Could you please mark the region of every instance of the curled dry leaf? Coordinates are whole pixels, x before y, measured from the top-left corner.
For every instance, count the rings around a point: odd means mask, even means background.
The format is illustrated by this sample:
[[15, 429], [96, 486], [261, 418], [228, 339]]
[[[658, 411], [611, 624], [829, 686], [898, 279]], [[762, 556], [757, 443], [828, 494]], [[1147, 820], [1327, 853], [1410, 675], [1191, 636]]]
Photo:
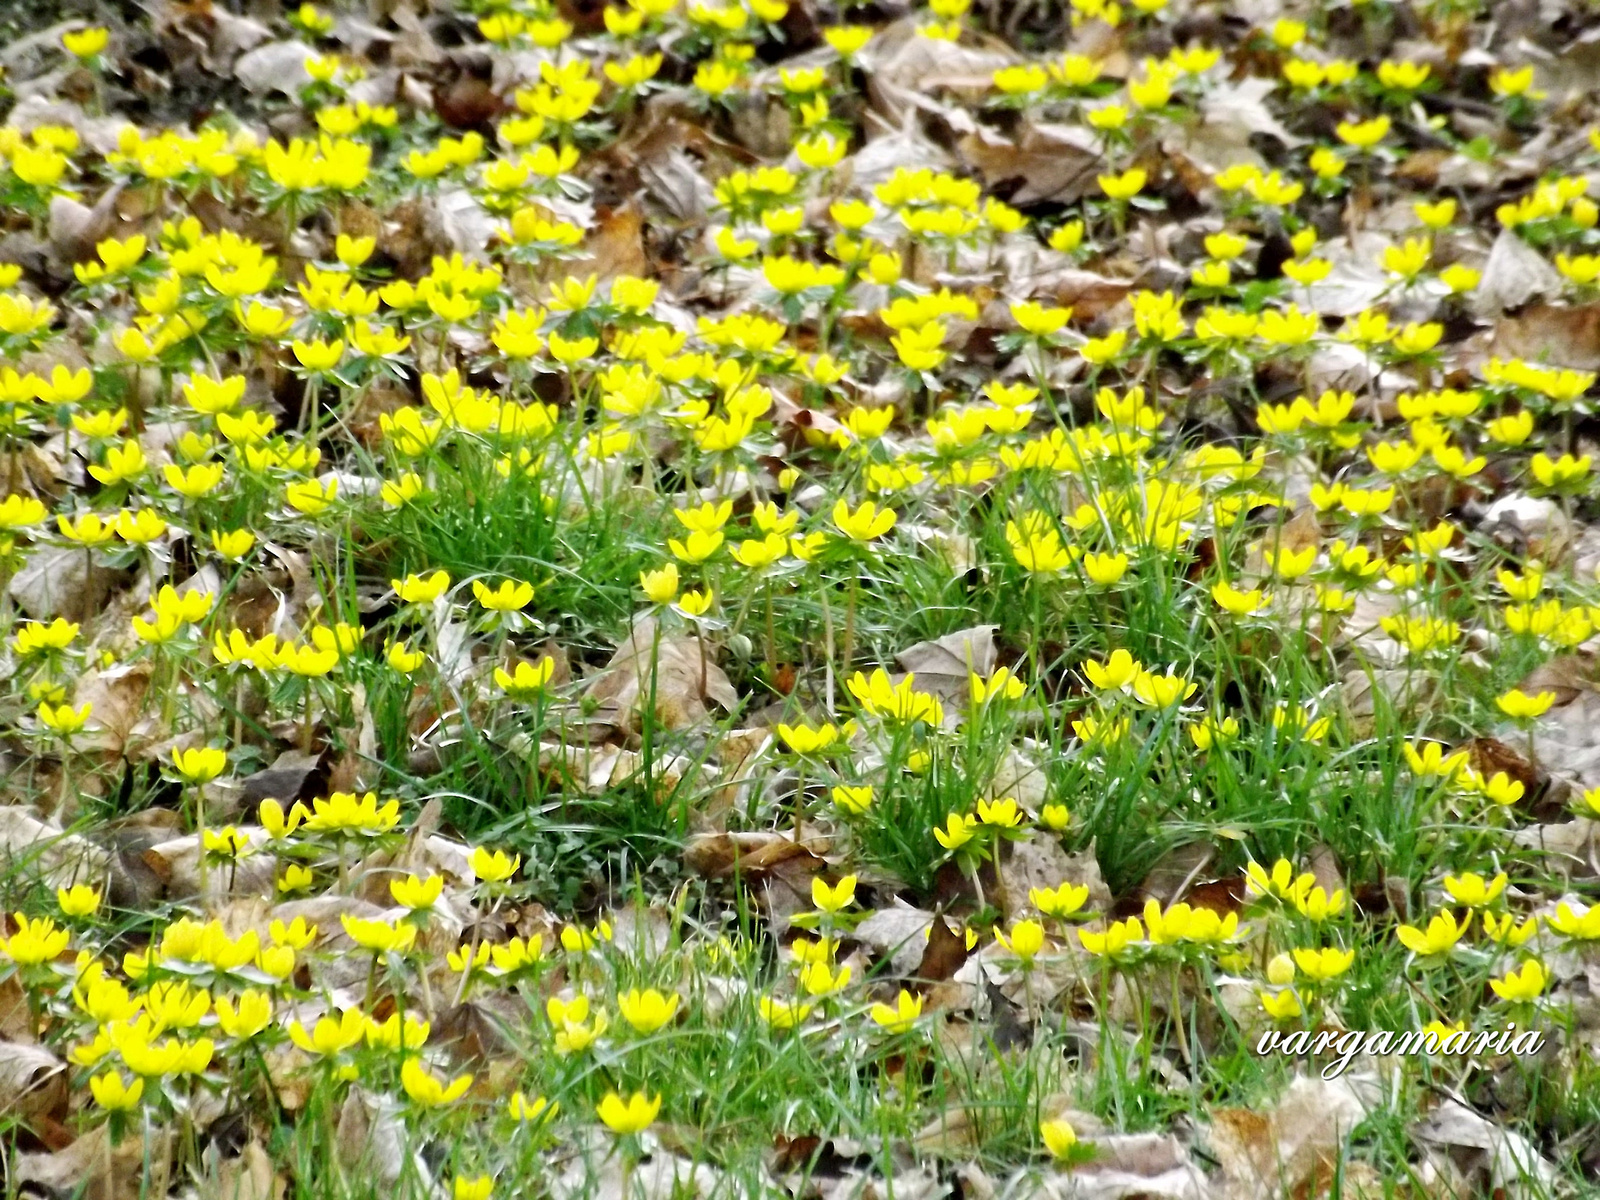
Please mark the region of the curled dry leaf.
[[64, 1107], [67, 1096], [67, 1079], [66, 1064], [47, 1048], [37, 1045], [5, 1041], [0, 1043], [0, 1115], [29, 1122]]

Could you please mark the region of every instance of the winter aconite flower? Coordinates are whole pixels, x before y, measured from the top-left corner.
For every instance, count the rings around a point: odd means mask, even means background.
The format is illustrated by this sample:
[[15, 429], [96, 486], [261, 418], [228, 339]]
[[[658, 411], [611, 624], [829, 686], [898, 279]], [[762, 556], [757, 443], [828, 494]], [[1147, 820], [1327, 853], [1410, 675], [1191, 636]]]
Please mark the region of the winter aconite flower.
[[660, 1095], [651, 1097], [642, 1092], [636, 1092], [625, 1099], [615, 1092], [608, 1092], [597, 1106], [597, 1114], [606, 1127], [619, 1136], [638, 1134], [650, 1126], [656, 1118], [661, 1106]]

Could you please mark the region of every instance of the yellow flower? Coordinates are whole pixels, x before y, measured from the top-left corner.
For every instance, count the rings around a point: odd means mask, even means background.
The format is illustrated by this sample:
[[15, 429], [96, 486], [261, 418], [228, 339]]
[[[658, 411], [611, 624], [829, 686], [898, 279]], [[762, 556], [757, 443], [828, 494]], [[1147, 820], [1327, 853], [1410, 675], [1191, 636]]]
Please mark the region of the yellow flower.
[[1356, 122], [1344, 121], [1339, 123], [1335, 131], [1340, 140], [1358, 149], [1370, 149], [1383, 139], [1390, 130], [1392, 120], [1386, 115], [1381, 115], [1364, 122]]
[[1293, 949], [1294, 962], [1301, 972], [1317, 982], [1325, 982], [1336, 978], [1345, 973], [1353, 963], [1356, 953], [1352, 950], [1342, 950], [1332, 947], [1317, 949]]
[[886, 672], [881, 668], [875, 668], [870, 678], [857, 670], [847, 682], [847, 688], [866, 712], [881, 719], [910, 723], [923, 721], [932, 726], [941, 725], [944, 715], [942, 703], [930, 693], [919, 692], [914, 689], [915, 673], [909, 673], [898, 685], [891, 685]]
[[93, 915], [99, 907], [102, 897], [101, 892], [85, 884], [77, 884], [56, 889], [58, 905], [65, 916], [73, 918], [79, 918]]
[[676, 557], [688, 563], [697, 564], [702, 563], [711, 558], [720, 549], [724, 542], [724, 533], [719, 530], [709, 532], [697, 529], [690, 532], [686, 539], [668, 539], [668, 549]]
[[546, 1097], [540, 1096], [530, 1100], [520, 1091], [515, 1091], [508, 1102], [507, 1111], [513, 1119], [524, 1123], [536, 1121], [542, 1118], [554, 1115], [559, 1106], [550, 1102]]
[[425, 878], [413, 875], [390, 881], [389, 888], [391, 896], [398, 906], [414, 911], [429, 909], [436, 903], [442, 893], [444, 877], [436, 874]]
[[1129, 567], [1129, 557], [1124, 553], [1089, 553], [1084, 555], [1081, 561], [1084, 571], [1090, 582], [1098, 586], [1113, 586], [1122, 580]]
[[843, 498], [836, 502], [832, 515], [835, 527], [848, 538], [862, 542], [872, 541], [888, 532], [896, 524], [897, 514], [892, 510], [887, 508], [880, 510], [873, 501], [864, 501], [853, 513]]
[[493, 1190], [493, 1180], [488, 1174], [475, 1177], [455, 1176], [452, 1186], [452, 1200], [489, 1200]]
[[428, 576], [413, 574], [402, 580], [393, 578], [390, 583], [397, 595], [403, 602], [424, 605], [433, 603], [449, 588], [451, 580], [449, 574], [442, 570], [437, 570]]
[[945, 827], [935, 827], [934, 832], [935, 838], [945, 850], [953, 852], [963, 848], [975, 835], [975, 830], [978, 822], [975, 817], [956, 813], [950, 813]]
[[1097, 180], [1103, 193], [1112, 200], [1125, 201], [1137, 195], [1144, 187], [1148, 178], [1145, 170], [1136, 167], [1119, 174], [1100, 175]]
[[677, 565], [670, 562], [658, 569], [640, 572], [640, 584], [651, 603], [662, 604], [670, 603], [677, 594], [679, 585], [679, 575]]
[[90, 1078], [90, 1089], [96, 1103], [109, 1111], [130, 1111], [138, 1105], [143, 1092], [144, 1080], [136, 1076], [131, 1085], [125, 1085], [120, 1072], [113, 1070]]
[[1294, 903], [1300, 914], [1317, 924], [1343, 913], [1346, 905], [1346, 892], [1342, 889], [1336, 889], [1331, 896], [1320, 885], [1294, 895]]
[[336, 340], [330, 343], [318, 340], [308, 342], [297, 338], [292, 341], [291, 348], [296, 359], [309, 372], [327, 373], [337, 366], [343, 355], [345, 347], [343, 340]]
[[1586, 479], [1591, 467], [1591, 457], [1586, 454], [1577, 458], [1565, 453], [1553, 460], [1543, 453], [1536, 453], [1530, 461], [1530, 467], [1535, 479], [1543, 489], [1560, 489]]
[[497, 686], [510, 695], [520, 698], [529, 698], [543, 692], [553, 676], [556, 664], [552, 657], [546, 656], [535, 665], [523, 660], [517, 661], [514, 672], [508, 672], [502, 667], [495, 667], [493, 677]]
[[1021, 698], [1025, 691], [1025, 684], [1006, 667], [999, 667], [986, 679], [974, 673], [969, 676], [969, 691], [973, 705], [981, 705], [995, 699], [1017, 700]]
[[483, 847], [475, 847], [470, 857], [469, 864], [476, 879], [487, 884], [498, 884], [509, 880], [521, 866], [520, 855], [509, 857], [501, 850], [490, 851]]
[[84, 728], [92, 711], [92, 703], [86, 702], [76, 710], [66, 703], [55, 705], [43, 701], [39, 706], [37, 714], [41, 724], [59, 737], [68, 738]]
[[609, 942], [612, 937], [612, 927], [608, 921], [601, 920], [590, 931], [575, 923], [569, 923], [563, 926], [560, 936], [562, 947], [570, 953], [586, 953], [592, 951], [602, 942]]
[[[326, 798], [313, 799], [311, 812], [304, 817], [304, 826], [308, 832], [322, 832], [338, 834], [357, 833], [372, 835], [386, 833], [399, 822], [399, 800], [390, 800], [380, 806], [375, 793], [369, 792], [358, 798], [352, 793], [335, 792]], [[262, 806], [264, 816], [266, 807], [265, 801]]]
[[356, 918], [344, 913], [341, 917], [341, 923], [346, 933], [358, 947], [376, 953], [403, 953], [411, 949], [415, 942], [417, 927], [407, 922], [392, 924], [385, 921]]
[[1197, 690], [1198, 684], [1186, 678], [1171, 673], [1156, 675], [1151, 672], [1140, 670], [1133, 680], [1133, 692], [1136, 699], [1147, 707], [1166, 708], [1181, 703]]
[[1064, 882], [1055, 889], [1036, 887], [1029, 889], [1030, 902], [1044, 916], [1061, 919], [1078, 912], [1088, 900], [1089, 890], [1086, 885], [1074, 885], [1068, 882]]
[[298, 1019], [289, 1025], [290, 1040], [305, 1053], [320, 1057], [333, 1057], [363, 1041], [367, 1018], [359, 1008], [353, 1007], [345, 1010], [337, 1017], [330, 1015], [319, 1018], [312, 1030], [308, 1031]]
[[[103, 26], [93, 26], [64, 33], [61, 37], [61, 44], [67, 52], [82, 61], [93, 59], [105, 49], [109, 40], [109, 31]], [[113, 1107], [106, 1105], [102, 1102], [104, 1107]]]
[[1075, 1130], [1068, 1121], [1060, 1119], [1041, 1121], [1039, 1127], [1040, 1137], [1050, 1155], [1055, 1159], [1064, 1160], [1073, 1156], [1078, 1140]]
[[266, 992], [252, 988], [239, 993], [236, 1005], [226, 997], [217, 997], [213, 1003], [219, 1026], [227, 1036], [240, 1040], [247, 1040], [266, 1029], [271, 1022], [273, 1009], [271, 999]]
[[1495, 698], [1497, 705], [1507, 716], [1520, 721], [1532, 721], [1545, 714], [1552, 706], [1556, 698], [1555, 692], [1542, 691], [1531, 696], [1515, 688]]
[[1509, 947], [1520, 947], [1532, 938], [1537, 929], [1537, 920], [1531, 916], [1518, 925], [1513, 916], [1509, 913], [1497, 918], [1495, 914], [1484, 910], [1482, 915], [1484, 930], [1487, 937], [1497, 944]]
[[788, 539], [783, 533], [773, 532], [762, 538], [741, 541], [732, 553], [735, 560], [748, 569], [757, 571], [762, 570], [776, 562], [787, 553], [789, 544]]
[[1542, 994], [1548, 981], [1546, 973], [1541, 963], [1536, 959], [1527, 959], [1519, 970], [1510, 971], [1503, 977], [1490, 980], [1490, 987], [1501, 999], [1511, 1003], [1521, 1003], [1530, 1002]]
[[1406, 742], [1402, 748], [1409, 767], [1414, 774], [1422, 778], [1437, 777], [1453, 780], [1466, 765], [1467, 754], [1463, 750], [1446, 756], [1444, 743], [1431, 741], [1421, 744], [1419, 751], [1417, 744]]
[[661, 1096], [648, 1097], [642, 1092], [635, 1092], [625, 1100], [617, 1092], [608, 1092], [597, 1107], [597, 1116], [615, 1134], [622, 1136], [637, 1134], [649, 1127], [655, 1120], [661, 1106]]
[[1425, 929], [1403, 924], [1398, 927], [1397, 935], [1403, 946], [1420, 956], [1429, 957], [1446, 953], [1453, 948], [1466, 931], [1466, 926], [1458, 924], [1450, 910], [1443, 910], [1431, 918]]
[[892, 1034], [902, 1034], [912, 1029], [922, 1013], [923, 1002], [921, 997], [914, 996], [902, 987], [898, 993], [895, 1005], [891, 1006], [880, 1002], [873, 1004], [870, 1010], [872, 1021]]
[[1097, 689], [1103, 691], [1120, 690], [1130, 685], [1143, 669], [1126, 649], [1117, 648], [1104, 663], [1092, 660], [1084, 662], [1084, 670], [1091, 684]]
[[535, 590], [531, 583], [510, 579], [501, 582], [497, 588], [491, 588], [482, 581], [473, 581], [472, 587], [475, 596], [482, 607], [490, 611], [503, 613], [523, 609], [532, 599]]
[[21, 966], [36, 966], [55, 959], [66, 950], [70, 940], [70, 931], [57, 928], [52, 918], [44, 917], [31, 920], [19, 912], [13, 916], [19, 928], [9, 939], [0, 936], [0, 953]]
[[837, 785], [831, 789], [831, 797], [835, 805], [842, 811], [850, 815], [859, 816], [870, 810], [874, 797], [873, 787], [866, 785], [859, 786]]
[[617, 995], [617, 1007], [623, 1018], [637, 1033], [650, 1034], [667, 1025], [677, 1013], [680, 997], [675, 993], [665, 996], [654, 988], [642, 991], [635, 989]]
[[805, 724], [791, 725], [779, 723], [776, 728], [777, 735], [792, 752], [802, 755], [816, 754], [834, 744], [841, 732], [833, 723], [826, 723], [815, 729]]
[[1030, 966], [1033, 960], [1045, 945], [1044, 928], [1039, 922], [1031, 920], [1021, 920], [1013, 923], [1009, 937], [996, 928], [995, 935], [996, 941], [1008, 951], [1018, 957], [1026, 968]]
[[1257, 996], [1264, 1012], [1274, 1021], [1284, 1021], [1291, 1020], [1303, 1014], [1303, 1008], [1298, 998], [1291, 989], [1277, 992], [1258, 991]]
[[830, 886], [819, 876], [813, 876], [811, 890], [813, 902], [818, 909], [829, 914], [835, 914], [854, 902], [857, 877], [853, 874], [842, 877], [836, 885]]
[[177, 749], [172, 752], [174, 769], [185, 782], [194, 785], [206, 783], [220, 776], [227, 766], [227, 753], [220, 748], [202, 747], [187, 750]]
[[1478, 873], [1468, 872], [1460, 876], [1446, 875], [1443, 881], [1445, 889], [1458, 904], [1471, 908], [1487, 907], [1500, 897], [1508, 883], [1508, 877], [1503, 871], [1487, 882]]
[[1430, 64], [1405, 61], [1384, 60], [1378, 64], [1377, 73], [1380, 82], [1387, 88], [1400, 91], [1414, 91], [1427, 81], [1431, 73]]
[[1259, 589], [1252, 589], [1248, 592], [1239, 590], [1224, 581], [1212, 586], [1211, 593], [1213, 598], [1219, 606], [1232, 615], [1239, 616], [1251, 615], [1262, 611], [1266, 603], [1266, 595]]
[[1555, 914], [1545, 916], [1545, 924], [1562, 936], [1577, 940], [1590, 941], [1600, 939], [1600, 905], [1577, 911], [1568, 903], [1564, 901], [1558, 903]]
[[1130, 947], [1143, 940], [1145, 931], [1138, 917], [1130, 917], [1126, 921], [1110, 923], [1103, 932], [1084, 929], [1078, 929], [1079, 940], [1086, 952], [1097, 957], [1117, 958], [1123, 956]]
[[463, 1074], [446, 1083], [431, 1074], [418, 1058], [409, 1056], [401, 1066], [401, 1081], [405, 1092], [412, 1101], [424, 1107], [439, 1107], [453, 1103], [466, 1093], [473, 1081], [472, 1074]]
[[1295, 902], [1315, 884], [1315, 876], [1308, 872], [1295, 876], [1292, 863], [1285, 859], [1277, 859], [1270, 872], [1253, 861], [1246, 865], [1246, 882], [1248, 892], [1254, 896], [1272, 896], [1282, 900]]

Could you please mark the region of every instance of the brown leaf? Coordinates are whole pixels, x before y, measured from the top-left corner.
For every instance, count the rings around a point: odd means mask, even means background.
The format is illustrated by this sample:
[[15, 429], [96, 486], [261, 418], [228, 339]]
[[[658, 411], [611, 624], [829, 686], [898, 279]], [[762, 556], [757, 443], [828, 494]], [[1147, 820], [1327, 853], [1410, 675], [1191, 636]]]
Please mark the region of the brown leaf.
[[175, 1139], [170, 1129], [158, 1128], [143, 1138], [136, 1132], [125, 1137], [108, 1153], [109, 1126], [103, 1124], [96, 1126], [62, 1150], [48, 1153], [18, 1154], [12, 1159], [9, 1183], [22, 1193], [79, 1197], [83, 1200], [140, 1200], [145, 1196], [162, 1196], [167, 1194]]
[[82, 550], [74, 547], [45, 545], [32, 549], [25, 564], [10, 581], [7, 589], [25, 613], [34, 619], [48, 621], [60, 616], [78, 622], [98, 615], [105, 597], [118, 587], [128, 573], [88, 562], [90, 557]]
[[265, 799], [275, 799], [287, 808], [293, 801], [300, 800], [308, 802], [315, 796], [323, 793], [317, 779], [323, 768], [323, 757], [322, 753], [308, 754], [295, 750], [280, 753], [270, 766], [244, 779], [242, 784], [246, 805], [252, 812]]
[[1010, 141], [982, 126], [962, 138], [957, 146], [963, 158], [980, 172], [989, 188], [1018, 184], [1009, 201], [1018, 207], [1043, 202], [1073, 203], [1096, 189], [1101, 160], [1092, 140], [1082, 136], [1082, 131], [1070, 126], [1044, 125], [1026, 122], [1016, 142]]
[[0, 1042], [0, 1116], [9, 1116], [27, 1123], [54, 1112], [65, 1104], [67, 1093], [66, 1065], [44, 1046], [12, 1042]]
[[738, 704], [738, 696], [724, 672], [712, 660], [710, 647], [700, 638], [680, 635], [659, 636], [654, 618], [646, 614], [637, 619], [631, 636], [589, 685], [585, 694], [600, 705], [599, 712], [621, 727], [638, 733], [642, 706], [653, 701], [655, 720], [669, 730], [686, 729], [708, 719], [707, 700], [731, 711]]
[[[997, 656], [993, 638], [996, 625], [982, 625], [954, 632], [937, 639], [914, 644], [896, 654], [896, 660], [905, 672], [914, 675], [918, 690], [930, 692], [951, 703], [963, 705], [970, 693], [970, 677], [973, 673], [987, 677], [995, 668]], [[900, 678], [891, 674], [891, 681], [898, 683]], [[946, 719], [954, 718], [957, 713], [949, 712]]]
[[620, 275], [647, 276], [653, 273], [643, 245], [644, 214], [638, 204], [630, 200], [618, 209], [597, 212], [597, 225], [586, 244], [587, 256], [562, 267], [574, 277], [583, 278], [592, 273], [598, 275], [601, 286]]
[[110, 872], [110, 858], [106, 851], [80, 835], [67, 833], [52, 821], [41, 820], [31, 809], [13, 805], [0, 806], [0, 877], [37, 878], [50, 887], [66, 886], [78, 881], [100, 887]]
[[1443, 1185], [1459, 1195], [1493, 1196], [1521, 1200], [1552, 1194], [1556, 1190], [1557, 1168], [1530, 1142], [1520, 1134], [1488, 1120], [1455, 1100], [1444, 1100], [1412, 1130], [1412, 1135], [1441, 1176]]
[[925, 957], [931, 929], [937, 921], [933, 913], [897, 901], [890, 906], [871, 912], [853, 931], [854, 938], [878, 955], [887, 958], [895, 974], [902, 977], [913, 974], [920, 958]]
[[1561, 306], [1540, 304], [1531, 306], [1514, 317], [1502, 317], [1494, 329], [1490, 352], [1496, 356], [1521, 358], [1529, 361], [1580, 370], [1600, 369], [1600, 304]]
[[1192, 887], [1203, 878], [1217, 858], [1217, 848], [1209, 842], [1189, 842], [1177, 845], [1163, 854], [1149, 870], [1139, 890], [1141, 899], [1152, 898], [1165, 906], [1184, 899]]
[[196, 1191], [200, 1200], [281, 1200], [287, 1189], [287, 1179], [275, 1170], [272, 1161], [259, 1141], [252, 1138], [238, 1157], [224, 1159], [218, 1164], [214, 1174], [209, 1173]]
[[936, 983], [951, 979], [966, 962], [970, 955], [965, 939], [952, 929], [942, 915], [935, 915], [930, 928], [926, 946], [915, 972], [916, 978], [927, 983]]
[[789, 835], [775, 832], [734, 832], [696, 835], [690, 838], [685, 848], [684, 861], [688, 869], [707, 878], [720, 878], [739, 872], [751, 875], [760, 875], [792, 860], [798, 860], [808, 866], [813, 874], [823, 869], [825, 862], [805, 845], [794, 841]]
[[1212, 1152], [1221, 1163], [1219, 1196], [1227, 1200], [1274, 1200], [1285, 1195], [1298, 1195], [1315, 1182], [1320, 1189], [1331, 1177], [1345, 1139], [1377, 1102], [1377, 1080], [1344, 1075], [1330, 1081], [1317, 1076], [1297, 1075], [1273, 1108], [1264, 1113], [1235, 1108], [1215, 1109], [1208, 1138]]
[[1554, 708], [1571, 704], [1582, 693], [1595, 691], [1595, 664], [1591, 656], [1581, 653], [1573, 653], [1558, 656], [1537, 665], [1517, 686], [1528, 695], [1536, 695], [1541, 692], [1555, 693]]
[[147, 660], [120, 664], [100, 671], [92, 670], [80, 678], [72, 700], [75, 705], [93, 704], [90, 725], [74, 744], [132, 757], [141, 745], [160, 738], [155, 731], [144, 726], [142, 721], [153, 668]]

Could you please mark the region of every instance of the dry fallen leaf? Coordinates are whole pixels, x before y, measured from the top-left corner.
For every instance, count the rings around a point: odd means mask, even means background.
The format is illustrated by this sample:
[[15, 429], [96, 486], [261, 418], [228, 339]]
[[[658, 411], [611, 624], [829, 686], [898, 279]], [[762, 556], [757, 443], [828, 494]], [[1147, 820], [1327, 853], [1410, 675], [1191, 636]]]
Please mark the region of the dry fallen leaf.
[[1318, 1195], [1330, 1184], [1343, 1142], [1377, 1102], [1380, 1092], [1375, 1078], [1346, 1074], [1330, 1081], [1319, 1076], [1297, 1075], [1275, 1105], [1265, 1113], [1229, 1107], [1215, 1110], [1206, 1140], [1221, 1165], [1217, 1193], [1223, 1200], [1275, 1200], [1285, 1194], [1301, 1196]]
[[654, 618], [646, 614], [636, 620], [631, 636], [587, 687], [585, 695], [598, 705], [597, 712], [630, 731], [637, 731], [644, 706], [652, 707], [656, 720], [667, 729], [678, 730], [700, 724], [709, 717], [708, 700], [729, 711], [737, 707], [738, 697], [727, 677], [713, 659], [711, 648], [700, 638], [678, 634], [660, 636]]
[[26, 1123], [64, 1107], [67, 1096], [67, 1066], [46, 1047], [0, 1040], [0, 1115], [14, 1118]]
[[166, 1196], [176, 1138], [170, 1129], [156, 1126], [143, 1136], [136, 1130], [108, 1150], [109, 1126], [98, 1124], [62, 1150], [49, 1153], [18, 1153], [10, 1161], [9, 1183], [22, 1193], [79, 1197], [83, 1200], [142, 1200], [147, 1196]]
[[1523, 1136], [1494, 1123], [1454, 1100], [1444, 1100], [1412, 1129], [1412, 1136], [1421, 1147], [1442, 1188], [1459, 1195], [1491, 1195], [1512, 1200], [1549, 1196], [1556, 1185], [1556, 1168]]

